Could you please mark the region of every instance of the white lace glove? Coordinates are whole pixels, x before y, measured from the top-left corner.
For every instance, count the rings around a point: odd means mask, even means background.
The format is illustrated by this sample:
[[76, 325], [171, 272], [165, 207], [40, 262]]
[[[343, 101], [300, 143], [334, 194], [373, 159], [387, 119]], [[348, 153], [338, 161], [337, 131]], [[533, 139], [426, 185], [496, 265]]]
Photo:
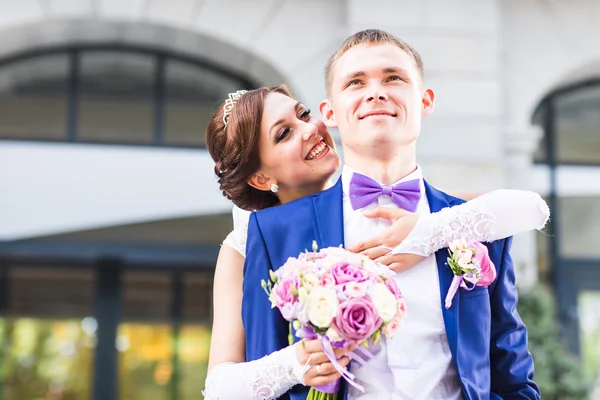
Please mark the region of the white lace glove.
[[254, 361], [239, 363], [222, 363], [213, 368], [207, 375], [204, 394], [206, 400], [269, 400], [278, 398], [288, 391], [294, 386], [301, 383], [304, 375], [310, 367], [309, 365], [303, 366], [298, 363], [293, 344], [281, 350]]
[[549, 217], [549, 208], [542, 198], [536, 193], [527, 191], [503, 189], [490, 192], [460, 205], [443, 209], [436, 213], [421, 215], [414, 228], [405, 240], [392, 250], [391, 254], [417, 254], [423, 256], [429, 256], [439, 249], [447, 247], [453, 240], [463, 238], [470, 238], [477, 241], [489, 242], [507, 237], [530, 230], [543, 228]]

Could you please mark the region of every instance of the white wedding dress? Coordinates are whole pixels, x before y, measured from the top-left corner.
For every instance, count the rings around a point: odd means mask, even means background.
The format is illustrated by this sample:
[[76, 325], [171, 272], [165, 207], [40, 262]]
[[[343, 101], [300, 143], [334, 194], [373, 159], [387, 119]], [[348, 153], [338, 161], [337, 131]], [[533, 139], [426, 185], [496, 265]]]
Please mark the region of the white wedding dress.
[[[461, 238], [469, 238], [483, 242], [490, 242], [535, 229], [543, 229], [549, 217], [549, 210], [547, 205], [537, 193], [525, 191], [501, 189], [488, 193], [463, 204], [434, 213], [421, 216], [414, 228], [405, 240], [391, 251], [395, 254], [406, 253], [427, 256], [442, 248], [448, 247], [453, 240]], [[210, 400], [259, 400], [276, 399], [294, 386], [301, 383], [308, 366], [302, 366], [297, 362], [293, 345], [254, 361], [241, 363], [223, 363], [212, 369], [206, 380], [205, 399]], [[248, 213], [239, 209], [234, 209], [234, 229], [223, 242], [245, 256], [248, 221]]]

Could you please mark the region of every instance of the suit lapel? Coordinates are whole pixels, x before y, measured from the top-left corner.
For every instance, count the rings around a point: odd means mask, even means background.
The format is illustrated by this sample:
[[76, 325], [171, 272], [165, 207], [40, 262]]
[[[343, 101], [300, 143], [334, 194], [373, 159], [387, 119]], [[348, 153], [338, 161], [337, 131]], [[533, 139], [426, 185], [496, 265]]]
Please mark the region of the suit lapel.
[[[441, 304], [446, 332], [449, 344], [454, 360], [457, 360], [458, 328], [458, 323], [459, 317], [458, 315], [460, 296], [455, 296], [453, 300], [452, 305], [448, 310], [444, 305], [445, 298], [452, 281], [453, 275], [451, 269], [446, 265], [446, 261], [449, 255], [448, 249], [444, 248], [435, 253], [438, 270], [439, 280], [440, 286]], [[431, 213], [437, 212], [444, 208], [459, 204], [458, 200], [434, 188], [425, 181], [424, 183]]]
[[312, 221], [314, 234], [314, 238], [317, 242], [319, 248], [332, 247], [338, 247], [344, 244], [343, 213], [342, 179], [340, 178], [333, 187], [313, 197], [312, 201], [313, 209], [313, 217]]

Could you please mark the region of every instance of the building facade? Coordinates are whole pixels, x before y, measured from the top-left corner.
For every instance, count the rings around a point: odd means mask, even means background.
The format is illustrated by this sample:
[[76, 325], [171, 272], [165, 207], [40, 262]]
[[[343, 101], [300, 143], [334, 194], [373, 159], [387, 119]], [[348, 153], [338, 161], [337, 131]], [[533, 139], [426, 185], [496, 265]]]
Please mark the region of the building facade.
[[436, 111], [424, 120], [417, 154], [427, 180], [447, 191], [486, 191], [504, 187], [536, 190], [551, 203], [552, 223], [544, 234], [523, 234], [516, 237], [513, 252], [519, 286], [525, 291], [541, 278], [551, 283], [557, 296], [562, 333], [574, 353], [582, 354], [590, 375], [598, 374], [600, 322], [600, 252], [595, 245], [600, 203], [600, 50], [593, 40], [600, 38], [600, 3], [590, 0], [571, 2], [539, 2], [528, 0], [377, 1], [347, 0], [318, 1], [270, 0], [25, 0], [0, 3], [0, 313], [0, 361], [4, 363], [0, 399], [28, 399], [50, 394], [59, 399], [185, 399], [196, 397], [203, 385], [210, 334], [211, 282], [218, 246], [231, 227], [231, 204], [222, 197], [214, 178], [212, 161], [203, 146], [205, 124], [216, 104], [234, 90], [284, 82], [314, 111], [325, 96], [324, 64], [343, 39], [357, 30], [374, 27], [390, 31], [412, 44], [424, 58], [426, 85], [436, 90]]

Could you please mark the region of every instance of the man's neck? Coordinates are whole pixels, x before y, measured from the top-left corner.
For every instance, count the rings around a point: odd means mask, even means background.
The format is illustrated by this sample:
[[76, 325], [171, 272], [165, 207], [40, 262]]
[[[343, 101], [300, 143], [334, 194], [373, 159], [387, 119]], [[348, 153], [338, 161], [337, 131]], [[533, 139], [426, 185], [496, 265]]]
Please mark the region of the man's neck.
[[344, 154], [345, 164], [360, 173], [370, 177], [386, 185], [392, 185], [415, 171], [417, 167], [414, 146], [407, 149], [401, 149], [392, 156], [388, 157], [364, 156], [351, 151], [344, 150]]

